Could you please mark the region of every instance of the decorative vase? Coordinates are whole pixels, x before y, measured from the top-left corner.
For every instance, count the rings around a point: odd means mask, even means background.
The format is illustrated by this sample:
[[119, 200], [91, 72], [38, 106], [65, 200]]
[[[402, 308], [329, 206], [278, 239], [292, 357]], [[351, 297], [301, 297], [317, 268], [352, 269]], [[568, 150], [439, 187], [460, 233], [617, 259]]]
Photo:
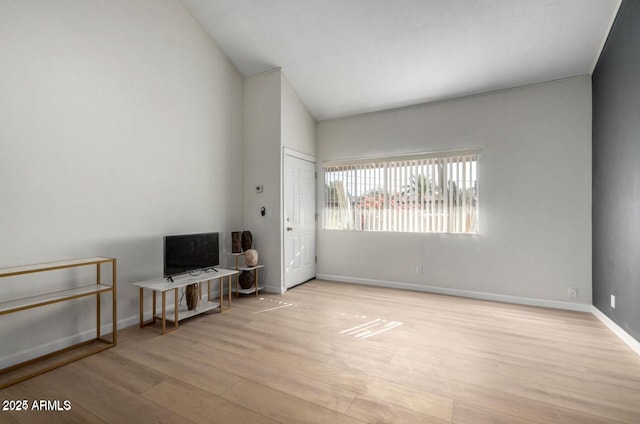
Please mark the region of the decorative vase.
[[239, 279], [239, 285], [240, 285], [242, 289], [247, 289], [251, 288], [254, 284], [255, 282], [255, 278], [253, 274], [253, 272], [248, 271], [244, 271], [240, 274]]
[[245, 264], [250, 267], [256, 266], [258, 263], [258, 252], [253, 249], [249, 249], [245, 251]]
[[252, 243], [252, 235], [250, 231], [243, 231], [241, 236], [242, 240], [242, 250], [245, 251], [249, 249], [251, 249]]
[[232, 232], [232, 253], [241, 253], [242, 251], [242, 245], [241, 232]]
[[186, 301], [188, 310], [192, 310], [195, 309], [198, 303], [199, 294], [198, 285], [196, 284], [193, 284], [186, 286]]

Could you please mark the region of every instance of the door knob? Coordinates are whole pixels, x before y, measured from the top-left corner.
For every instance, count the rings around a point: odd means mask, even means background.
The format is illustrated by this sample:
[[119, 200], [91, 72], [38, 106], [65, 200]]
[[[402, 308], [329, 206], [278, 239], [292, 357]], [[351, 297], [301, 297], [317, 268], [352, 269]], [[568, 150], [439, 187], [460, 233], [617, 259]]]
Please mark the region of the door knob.
[[289, 226], [290, 227], [286, 227], [287, 232], [288, 231], [292, 231], [293, 229], [293, 227]]

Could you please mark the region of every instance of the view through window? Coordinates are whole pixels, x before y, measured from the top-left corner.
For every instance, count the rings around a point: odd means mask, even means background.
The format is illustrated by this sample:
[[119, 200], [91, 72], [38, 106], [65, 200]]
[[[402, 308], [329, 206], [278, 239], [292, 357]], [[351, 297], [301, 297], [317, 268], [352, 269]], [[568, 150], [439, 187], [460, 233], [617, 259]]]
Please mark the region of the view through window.
[[376, 231], [433, 233], [478, 233], [478, 150], [463, 151], [405, 156], [401, 157], [328, 163], [324, 165], [325, 196], [323, 218], [323, 228], [337, 230]]

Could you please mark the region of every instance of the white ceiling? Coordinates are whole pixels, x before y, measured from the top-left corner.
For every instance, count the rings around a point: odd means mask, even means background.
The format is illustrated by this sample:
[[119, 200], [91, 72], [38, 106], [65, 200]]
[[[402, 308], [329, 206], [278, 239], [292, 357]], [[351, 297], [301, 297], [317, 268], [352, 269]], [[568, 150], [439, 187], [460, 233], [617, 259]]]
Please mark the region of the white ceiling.
[[244, 76], [280, 68], [314, 117], [320, 120], [487, 92], [592, 73], [601, 50], [620, 4], [620, 0], [182, 0], [186, 6]]

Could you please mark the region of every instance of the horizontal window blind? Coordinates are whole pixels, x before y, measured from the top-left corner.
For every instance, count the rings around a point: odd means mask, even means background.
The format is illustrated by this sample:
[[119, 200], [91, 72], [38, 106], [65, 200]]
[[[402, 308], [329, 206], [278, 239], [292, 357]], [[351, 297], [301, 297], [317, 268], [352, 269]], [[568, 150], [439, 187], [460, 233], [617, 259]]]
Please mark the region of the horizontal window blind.
[[323, 228], [341, 230], [437, 233], [478, 233], [478, 153], [464, 151], [443, 154], [393, 158], [378, 160], [333, 163], [324, 165], [325, 193]]

